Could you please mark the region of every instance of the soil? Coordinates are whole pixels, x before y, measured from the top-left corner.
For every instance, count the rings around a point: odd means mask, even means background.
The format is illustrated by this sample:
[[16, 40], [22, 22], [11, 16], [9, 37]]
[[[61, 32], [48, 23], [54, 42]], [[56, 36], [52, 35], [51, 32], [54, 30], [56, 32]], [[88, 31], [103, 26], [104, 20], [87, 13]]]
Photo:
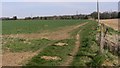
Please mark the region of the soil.
[[[8, 51], [3, 53], [2, 58], [2, 66], [21, 66], [26, 64], [31, 58], [35, 56], [39, 53], [45, 48], [47, 47], [47, 46], [43, 48], [42, 48], [35, 52], [20, 52], [18, 53], [14, 52], [16, 53], [10, 52]], [[50, 43], [48, 46], [51, 45]]]
[[28, 52], [16, 53], [8, 52], [10, 53], [5, 53], [2, 57], [3, 62], [2, 60], [2, 66], [22, 66], [22, 62], [21, 64], [22, 61], [30, 58], [34, 56], [36, 54], [32, 52]]

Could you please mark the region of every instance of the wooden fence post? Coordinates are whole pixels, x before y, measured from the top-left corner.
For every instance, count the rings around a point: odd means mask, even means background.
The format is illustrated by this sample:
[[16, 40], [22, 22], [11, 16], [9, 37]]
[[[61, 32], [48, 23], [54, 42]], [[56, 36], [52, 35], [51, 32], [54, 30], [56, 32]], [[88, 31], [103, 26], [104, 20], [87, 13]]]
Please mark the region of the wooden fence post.
[[101, 24], [101, 34], [100, 47], [100, 54], [104, 53], [103, 52], [104, 42], [105, 41], [104, 38], [104, 24]]

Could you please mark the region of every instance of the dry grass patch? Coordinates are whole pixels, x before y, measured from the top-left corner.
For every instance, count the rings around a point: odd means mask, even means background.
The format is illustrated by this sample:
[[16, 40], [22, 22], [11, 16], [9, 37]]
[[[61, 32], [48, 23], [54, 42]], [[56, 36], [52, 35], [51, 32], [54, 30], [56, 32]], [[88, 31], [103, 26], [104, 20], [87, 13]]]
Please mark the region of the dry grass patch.
[[102, 66], [114, 66], [112, 62], [109, 61], [109, 59], [107, 59], [103, 62]]
[[57, 56], [41, 56], [41, 59], [48, 60], [61, 60], [61, 58]]
[[64, 46], [69, 45], [67, 43], [59, 42], [57, 43], [53, 44], [56, 46]]
[[108, 26], [114, 29], [114, 30], [118, 30], [118, 29], [120, 26], [118, 26], [118, 20], [120, 19], [107, 19], [105, 20], [101, 20], [101, 23], [103, 23]]
[[10, 53], [4, 53], [2, 59], [2, 66], [22, 66], [22, 61], [23, 61], [32, 57], [36, 55], [36, 53], [30, 52], [26, 52], [18, 53], [14, 53], [8, 52]]
[[28, 39], [25, 39], [23, 42], [23, 43], [32, 44]]

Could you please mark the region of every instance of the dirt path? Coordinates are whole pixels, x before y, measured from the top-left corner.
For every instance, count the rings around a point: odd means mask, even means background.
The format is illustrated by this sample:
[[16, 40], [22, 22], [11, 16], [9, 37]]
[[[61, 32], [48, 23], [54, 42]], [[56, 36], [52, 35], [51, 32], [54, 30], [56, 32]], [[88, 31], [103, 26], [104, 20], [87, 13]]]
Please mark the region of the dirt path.
[[[3, 54], [2, 58], [3, 62], [2, 60], [2, 66], [21, 66], [28, 62], [28, 60], [29, 60], [33, 57], [39, 53], [45, 48], [48, 46], [46, 46], [44, 47], [39, 50], [35, 52], [21, 52], [17, 53], [9, 52]], [[50, 46], [52, 44], [47, 45]]]
[[16, 53], [10, 53], [12, 52], [4, 54], [2, 59], [3, 61], [2, 62], [2, 66], [21, 66], [21, 61], [22, 61], [29, 58], [33, 57], [33, 56], [36, 54], [32, 52], [28, 52]]
[[[72, 62], [74, 58], [79, 50], [80, 46], [80, 35], [79, 34], [81, 30], [77, 33], [77, 34], [75, 38], [76, 38], [75, 46], [72, 52], [72, 54], [71, 52], [69, 57], [68, 55], [68, 57], [64, 63], [60, 65], [63, 66], [70, 66], [70, 65]], [[86, 25], [84, 24], [88, 24], [86, 23], [81, 25], [81, 26]], [[79, 27], [80, 27], [80, 26], [79, 25]]]
[[72, 62], [74, 58], [74, 57], [77, 53], [79, 49], [80, 45], [80, 37], [79, 32], [81, 31], [79, 31], [76, 36], [75, 48], [73, 50], [71, 54], [70, 52], [70, 56], [67, 58], [67, 62], [66, 60], [65, 63], [64, 62], [62, 66], [69, 66]]
[[[2, 65], [5, 66], [21, 66], [25, 64], [26, 62], [27, 64], [26, 60], [27, 61], [33, 57], [34, 56], [41, 52], [44, 48], [41, 49], [35, 52], [28, 52], [14, 53], [10, 52], [3, 54], [3, 59], [2, 57], [3, 63]], [[11, 36], [15, 38], [17, 37], [18, 38], [32, 38], [36, 39], [37, 37], [37, 39], [42, 37], [46, 37], [50, 39], [56, 39], [54, 40], [59, 39], [61, 39], [59, 40], [64, 39], [69, 37], [69, 32], [70, 32], [75, 29], [79, 28], [79, 27], [84, 25], [88, 23], [84, 23], [76, 26], [72, 26], [66, 27], [66, 30], [65, 28], [54, 32], [52, 33], [38, 34], [23, 34], [11, 35], [7, 35], [10, 37]], [[76, 35], [76, 41], [77, 39], [76, 44], [74, 50], [71, 54], [73, 55], [73, 56], [69, 56], [67, 61], [66, 61], [65, 65], [62, 66], [68, 65], [72, 62], [73, 58], [75, 56], [79, 49], [80, 44], [79, 39], [79, 37], [80, 39], [79, 34]]]
[[69, 32], [70, 32], [75, 29], [86, 24], [88, 22], [77, 25], [72, 26], [68, 26], [64, 28], [60, 28], [59, 30], [52, 32], [39, 33], [25, 34], [17, 34], [5, 35], [2, 36], [6, 37], [19, 38], [23, 38], [32, 39], [36, 39], [45, 38], [55, 40], [60, 40], [65, 39], [70, 37]]

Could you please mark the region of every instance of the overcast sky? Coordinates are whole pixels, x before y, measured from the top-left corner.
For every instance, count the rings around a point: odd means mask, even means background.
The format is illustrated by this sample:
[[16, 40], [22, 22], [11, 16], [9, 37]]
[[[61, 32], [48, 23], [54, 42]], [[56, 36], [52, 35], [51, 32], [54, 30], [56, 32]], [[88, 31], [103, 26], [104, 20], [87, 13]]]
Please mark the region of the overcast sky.
[[[0, 0], [3, 2], [96, 2], [97, 0]], [[118, 2], [120, 0], [99, 0], [101, 2]]]
[[[88, 14], [94, 11], [96, 11], [96, 2], [28, 2], [26, 1], [28, 0], [23, 0], [27, 2], [12, 2], [13, 1], [14, 0], [10, 0], [8, 1], [12, 1], [11, 2], [8, 2], [7, 0], [3, 0], [5, 1], [2, 4], [2, 16], [5, 17], [11, 17], [15, 15], [19, 17], [19, 18], [29, 16], [44, 16], [59, 15], [63, 15], [76, 14], [76, 12], [77, 10], [79, 14]], [[118, 3], [116, 2], [101, 2], [100, 5], [100, 10], [101, 12], [108, 11], [117, 11], [118, 9]]]

